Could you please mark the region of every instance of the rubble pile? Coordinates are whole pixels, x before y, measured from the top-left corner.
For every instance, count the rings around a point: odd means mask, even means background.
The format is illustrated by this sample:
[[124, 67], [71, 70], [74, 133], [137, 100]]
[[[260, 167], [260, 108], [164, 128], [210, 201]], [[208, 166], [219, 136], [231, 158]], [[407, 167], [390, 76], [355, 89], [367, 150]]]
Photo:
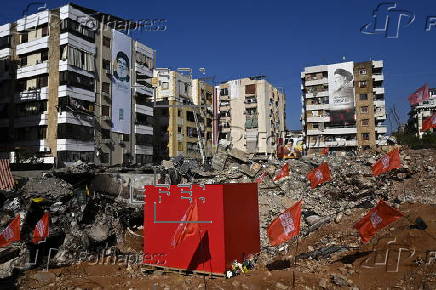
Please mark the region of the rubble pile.
[[[13, 216], [19, 212], [22, 222], [21, 241], [8, 248], [0, 249], [0, 279], [13, 275], [14, 269], [24, 270], [35, 265], [41, 266], [47, 262], [49, 248], [56, 249], [50, 258], [50, 265], [68, 265], [76, 262], [78, 253], [82, 252], [97, 253], [102, 250], [107, 250], [126, 253], [126, 248], [121, 246], [127, 232], [140, 228], [143, 221], [143, 206], [141, 202], [133, 202], [129, 185], [135, 187], [137, 201], [142, 199], [141, 187], [146, 184], [184, 184], [188, 183], [209, 184], [259, 182], [259, 204], [262, 253], [256, 261], [267, 264], [288, 248], [289, 244], [278, 247], [268, 246], [267, 228], [273, 219], [298, 200], [304, 200], [301, 236], [306, 237], [321, 229], [327, 224], [339, 223], [357, 209], [365, 209], [373, 207], [379, 199], [387, 200], [396, 207], [405, 202], [414, 202], [430, 204], [436, 204], [435, 159], [435, 150], [401, 150], [402, 168], [377, 177], [372, 176], [371, 167], [383, 153], [372, 153], [344, 156], [322, 155], [304, 156], [299, 159], [281, 160], [268, 156], [255, 156], [233, 149], [218, 151], [206, 166], [199, 161], [178, 157], [153, 167], [154, 174], [144, 174], [146, 169], [138, 167], [133, 175], [129, 170], [112, 168], [100, 169], [88, 164], [79, 163], [65, 169], [48, 172], [37, 178], [30, 178], [22, 183], [16, 191], [0, 193], [0, 228], [4, 228]], [[301, 255], [300, 259], [322, 259], [335, 253], [351, 251], [357, 244], [342, 240], [340, 232], [327, 235]], [[45, 209], [51, 214], [50, 236], [45, 243], [36, 246], [31, 243], [31, 233]], [[311, 190], [306, 174], [323, 162], [328, 162], [332, 175], [332, 180]], [[277, 180], [273, 179], [286, 162], [291, 174]], [[33, 264], [36, 248], [42, 253]]]

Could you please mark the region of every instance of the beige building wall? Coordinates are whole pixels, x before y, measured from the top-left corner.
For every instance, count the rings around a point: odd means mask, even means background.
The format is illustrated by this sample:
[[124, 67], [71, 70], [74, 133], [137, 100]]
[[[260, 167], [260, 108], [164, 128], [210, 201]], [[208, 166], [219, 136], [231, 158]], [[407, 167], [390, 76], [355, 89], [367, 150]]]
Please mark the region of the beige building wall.
[[[229, 144], [233, 147], [248, 153], [252, 153], [271, 154], [275, 153], [278, 139], [283, 136], [285, 125], [285, 95], [263, 78], [244, 78], [241, 79], [229, 81], [219, 86], [220, 91], [219, 102], [220, 144]], [[223, 89], [228, 89], [228, 95], [222, 95]], [[226, 126], [227, 122], [229, 125], [228, 129]]]

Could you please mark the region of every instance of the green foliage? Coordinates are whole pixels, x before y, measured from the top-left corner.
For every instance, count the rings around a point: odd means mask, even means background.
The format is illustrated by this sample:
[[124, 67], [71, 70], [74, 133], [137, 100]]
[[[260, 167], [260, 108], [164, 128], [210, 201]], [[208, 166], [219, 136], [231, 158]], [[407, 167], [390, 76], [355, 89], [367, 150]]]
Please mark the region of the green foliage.
[[415, 149], [436, 148], [436, 132], [427, 131], [423, 136], [422, 139], [419, 139], [415, 132], [406, 130], [405, 131], [404, 133], [397, 132], [393, 134], [397, 139], [398, 143], [401, 145], [406, 145], [413, 149]]

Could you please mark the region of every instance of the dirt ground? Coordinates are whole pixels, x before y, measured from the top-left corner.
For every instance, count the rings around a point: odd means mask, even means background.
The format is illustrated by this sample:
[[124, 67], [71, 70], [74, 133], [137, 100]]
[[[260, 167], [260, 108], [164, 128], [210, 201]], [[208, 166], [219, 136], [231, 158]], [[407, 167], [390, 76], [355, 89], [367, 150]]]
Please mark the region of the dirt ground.
[[[183, 275], [179, 273], [160, 271], [144, 274], [141, 265], [125, 266], [100, 263], [96, 264], [83, 263], [56, 269], [51, 269], [47, 272], [36, 270], [27, 271], [19, 280], [19, 287], [25, 289], [154, 289], [272, 289], [335, 289], [339, 288], [350, 289], [389, 289], [436, 289], [436, 205], [402, 204], [399, 209], [405, 216], [378, 233], [368, 244], [362, 244], [352, 225], [368, 210], [355, 208], [349, 215], [345, 215], [339, 223], [331, 223], [303, 239], [291, 241], [287, 252], [268, 265], [256, 265], [255, 269], [247, 273], [229, 279], [196, 275]], [[319, 249], [328, 245], [356, 247], [349, 251], [318, 259], [293, 259], [297, 255]], [[131, 250], [141, 247], [140, 237], [129, 234], [125, 247]], [[416, 228], [415, 221], [419, 216], [427, 226], [426, 230]]]

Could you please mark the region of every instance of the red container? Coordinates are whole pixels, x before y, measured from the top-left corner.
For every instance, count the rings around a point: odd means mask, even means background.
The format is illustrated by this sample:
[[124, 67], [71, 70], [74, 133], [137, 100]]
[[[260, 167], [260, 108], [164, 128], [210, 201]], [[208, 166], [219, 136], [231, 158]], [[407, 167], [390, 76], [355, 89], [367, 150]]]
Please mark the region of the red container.
[[[251, 254], [260, 252], [259, 217], [257, 187], [257, 183], [246, 183], [242, 184], [198, 185], [145, 186], [144, 225], [144, 263], [173, 268], [219, 274], [223, 274], [229, 269], [234, 260], [241, 262]], [[182, 243], [175, 247], [171, 245], [175, 232], [193, 199], [197, 199], [200, 233], [194, 236], [187, 237]]]

